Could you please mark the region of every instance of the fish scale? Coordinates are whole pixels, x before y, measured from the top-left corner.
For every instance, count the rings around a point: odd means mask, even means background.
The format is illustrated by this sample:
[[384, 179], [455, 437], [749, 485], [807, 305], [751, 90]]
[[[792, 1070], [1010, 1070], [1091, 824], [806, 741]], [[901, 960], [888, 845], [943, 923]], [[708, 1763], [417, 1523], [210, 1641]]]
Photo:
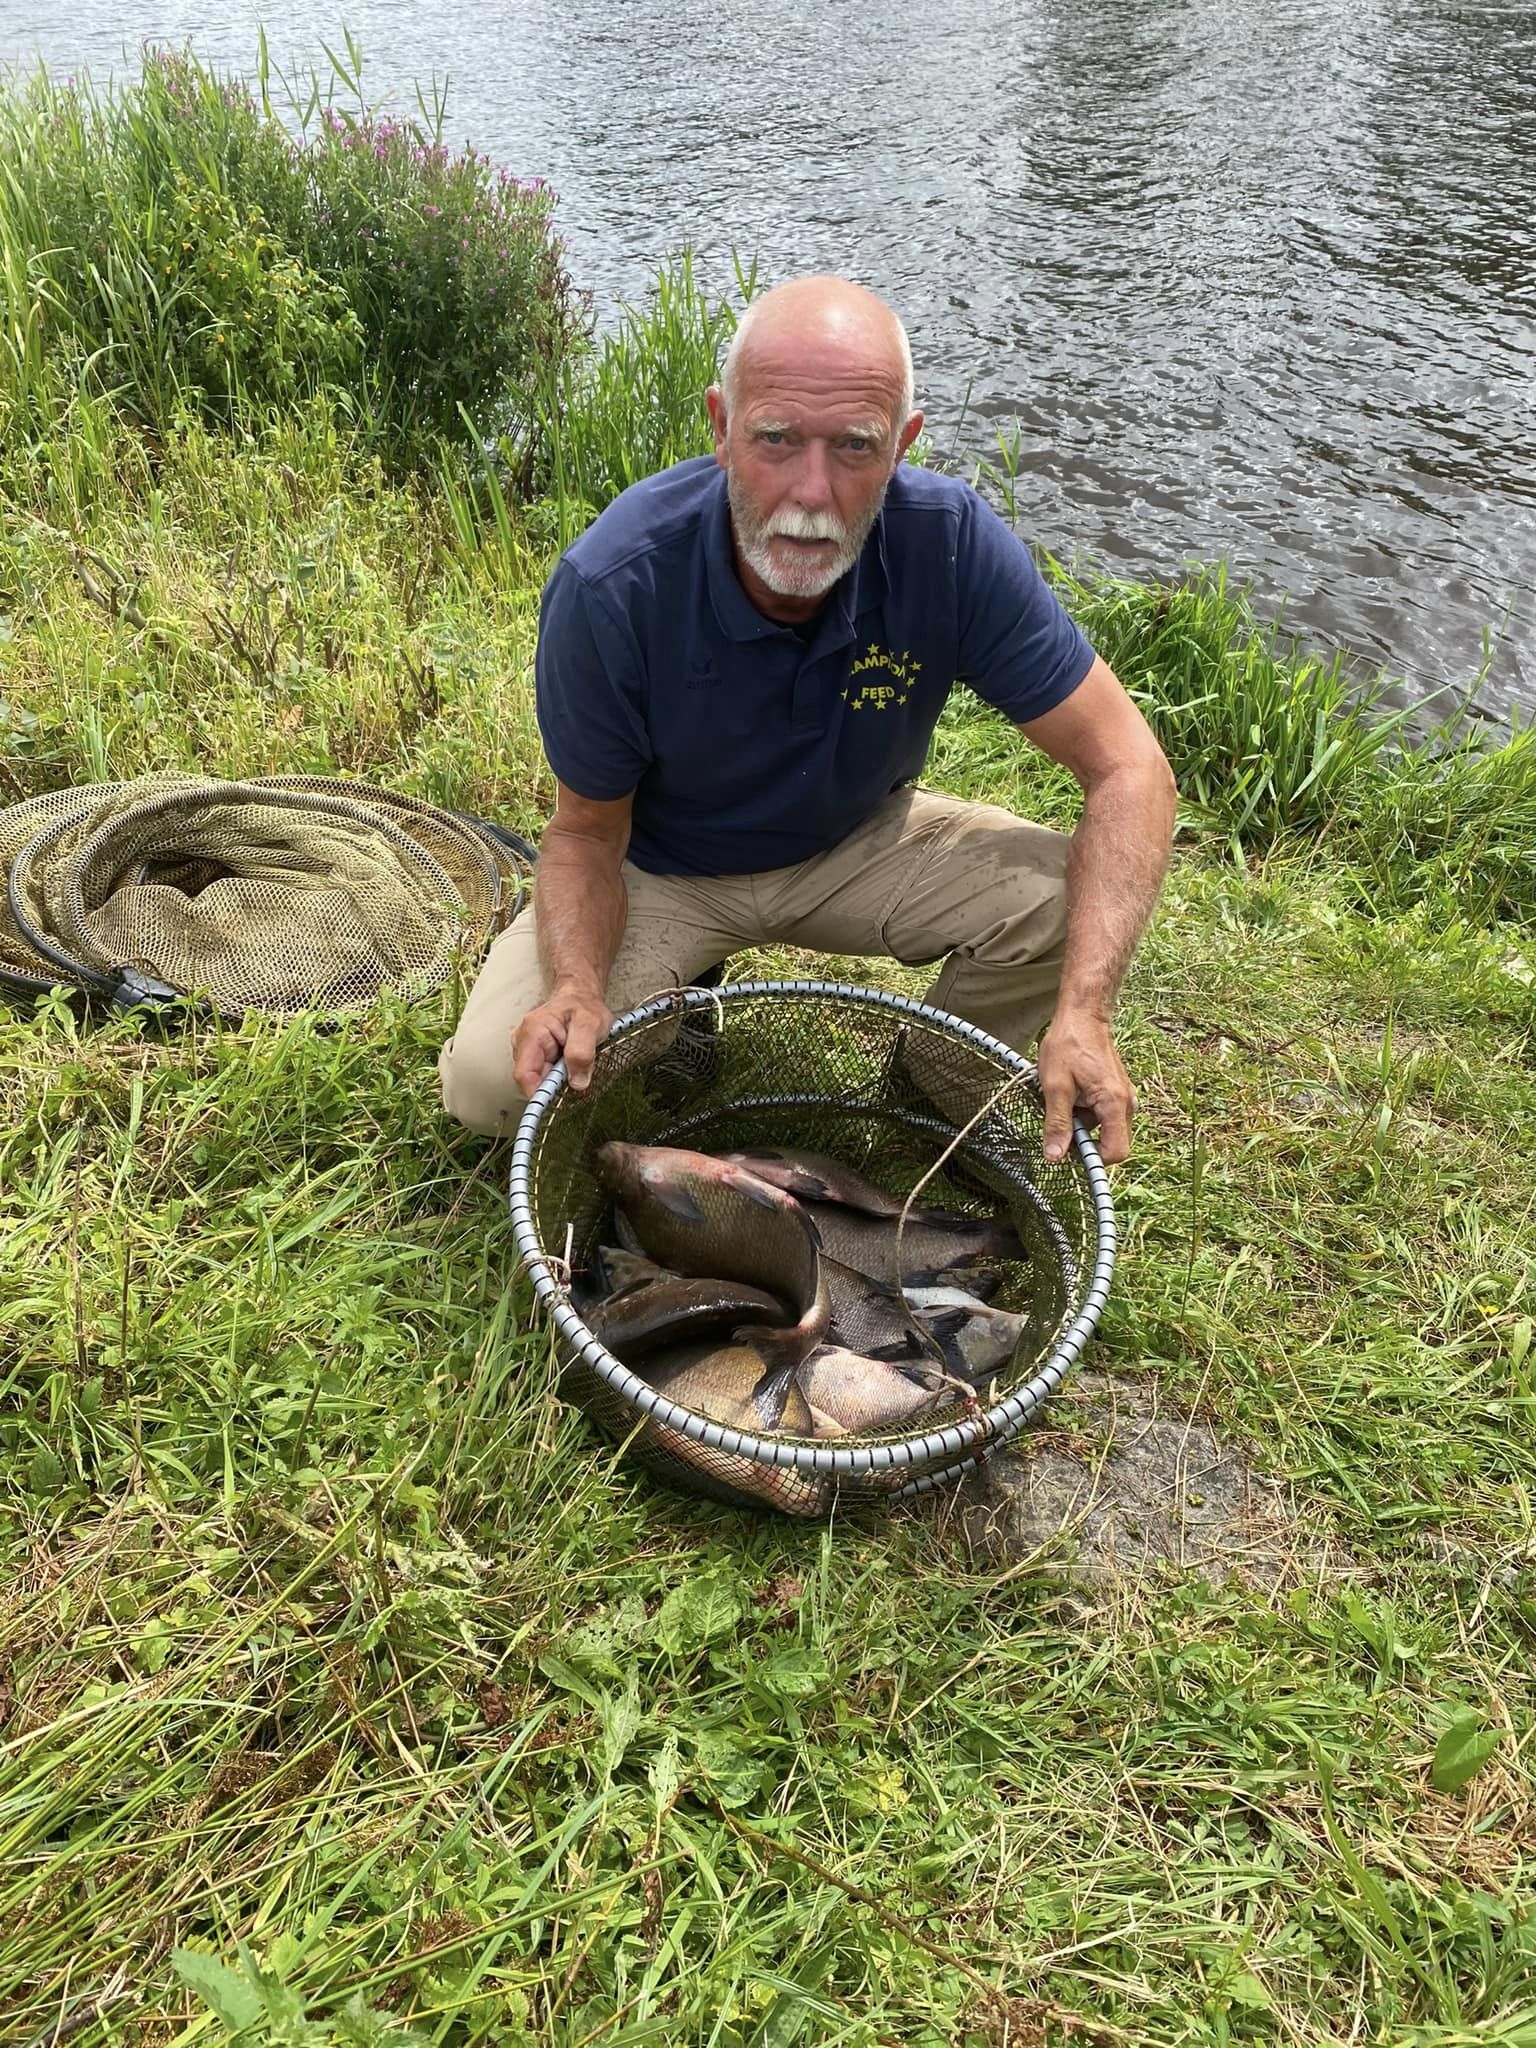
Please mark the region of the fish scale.
[[873, 1218], [837, 1204], [809, 1202], [802, 1205], [811, 1217], [824, 1253], [840, 1264], [867, 1275], [890, 1288], [918, 1283], [921, 1278], [989, 1260], [1022, 1260], [1027, 1254], [1012, 1226], [1001, 1218], [957, 1219], [941, 1225], [912, 1216], [901, 1234], [900, 1272], [897, 1268], [897, 1223]]
[[886, 1355], [899, 1350], [901, 1355], [942, 1365], [940, 1349], [913, 1315], [902, 1294], [823, 1253], [822, 1264], [831, 1303], [830, 1338], [834, 1341], [864, 1355]]

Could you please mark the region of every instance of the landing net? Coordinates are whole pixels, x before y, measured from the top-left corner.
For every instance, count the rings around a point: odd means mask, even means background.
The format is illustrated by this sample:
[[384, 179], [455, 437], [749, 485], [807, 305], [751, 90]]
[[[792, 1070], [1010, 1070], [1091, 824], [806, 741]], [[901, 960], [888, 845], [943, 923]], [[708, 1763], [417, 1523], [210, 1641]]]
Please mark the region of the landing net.
[[370, 784], [320, 776], [262, 777], [236, 782], [207, 777], [170, 775], [49, 792], [0, 811], [0, 984], [28, 993], [60, 985], [128, 1003], [163, 1004], [190, 998], [222, 1014], [319, 1012], [339, 1018], [368, 1009], [388, 989], [407, 1001], [427, 997], [510, 920], [522, 901], [534, 851], [503, 829]]

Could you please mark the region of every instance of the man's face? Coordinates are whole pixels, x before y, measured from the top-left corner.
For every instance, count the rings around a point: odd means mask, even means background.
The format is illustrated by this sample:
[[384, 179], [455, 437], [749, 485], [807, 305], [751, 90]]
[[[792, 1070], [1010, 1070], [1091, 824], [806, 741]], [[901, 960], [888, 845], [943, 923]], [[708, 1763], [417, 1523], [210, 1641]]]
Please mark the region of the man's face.
[[850, 360], [845, 351], [801, 351], [743, 367], [734, 406], [728, 409], [718, 388], [707, 394], [718, 460], [725, 469], [734, 533], [742, 574], [750, 594], [775, 616], [808, 614], [857, 559], [879, 510], [894, 469], [921, 426], [921, 415], [899, 419], [903, 385], [899, 366]]

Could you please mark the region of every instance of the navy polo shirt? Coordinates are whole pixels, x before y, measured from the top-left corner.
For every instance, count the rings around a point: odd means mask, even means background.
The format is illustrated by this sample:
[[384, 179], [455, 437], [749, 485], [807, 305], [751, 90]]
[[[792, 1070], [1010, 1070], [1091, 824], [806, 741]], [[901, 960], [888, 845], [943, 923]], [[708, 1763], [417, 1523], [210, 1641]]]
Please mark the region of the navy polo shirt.
[[563, 555], [543, 593], [536, 663], [537, 714], [548, 760], [560, 782], [591, 801], [634, 795], [630, 859], [651, 873], [744, 874], [796, 864], [838, 844], [896, 788], [918, 776], [950, 687], [961, 680], [1010, 719], [1022, 723], [1058, 705], [1086, 676], [1094, 652], [1045, 584], [1027, 549], [966, 483], [900, 464], [858, 562], [833, 588], [809, 628], [772, 622], [753, 606], [735, 570], [724, 474], [712, 456], [676, 465], [627, 489]]

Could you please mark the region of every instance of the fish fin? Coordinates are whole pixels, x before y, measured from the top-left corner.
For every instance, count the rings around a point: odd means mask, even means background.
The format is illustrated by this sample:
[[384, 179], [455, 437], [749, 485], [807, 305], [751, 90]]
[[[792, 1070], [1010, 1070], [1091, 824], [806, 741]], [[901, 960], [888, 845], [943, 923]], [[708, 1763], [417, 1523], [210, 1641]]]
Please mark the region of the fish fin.
[[619, 1241], [620, 1247], [634, 1256], [646, 1256], [644, 1247], [625, 1211], [616, 1205], [613, 1216], [615, 1234]]
[[937, 1341], [955, 1335], [972, 1320], [974, 1312], [960, 1307], [948, 1307], [935, 1310], [916, 1310], [924, 1325]]
[[621, 1283], [615, 1282], [610, 1262], [600, 1246], [594, 1253], [587, 1267], [587, 1299], [599, 1299], [603, 1303], [621, 1301], [644, 1287], [653, 1283], [644, 1275], [636, 1275]]
[[814, 1406], [808, 1404], [812, 1423], [812, 1434], [817, 1438], [839, 1437], [848, 1434], [846, 1427], [835, 1418]]
[[895, 1363], [933, 1357], [933, 1347], [926, 1343], [921, 1332], [914, 1328], [903, 1333], [901, 1337], [883, 1345], [866, 1349], [863, 1355], [881, 1362]]
[[909, 1218], [910, 1223], [919, 1224], [940, 1232], [974, 1232], [986, 1225], [992, 1219], [983, 1219], [950, 1211], [913, 1209]]
[[792, 1369], [802, 1361], [810, 1347], [807, 1340], [807, 1332], [798, 1319], [792, 1326], [775, 1328], [764, 1324], [741, 1324], [731, 1332], [732, 1343], [750, 1346], [771, 1363], [767, 1377], [785, 1368], [786, 1363]]
[[767, 1208], [777, 1211], [783, 1206], [780, 1199], [782, 1191], [752, 1174], [751, 1169], [743, 1166], [740, 1170], [740, 1179], [735, 1183], [747, 1198]]
[[929, 1267], [907, 1270], [903, 1277], [903, 1290], [923, 1289], [954, 1283], [957, 1278], [957, 1269], [953, 1267]]
[[826, 1180], [803, 1165], [787, 1160], [782, 1153], [764, 1151], [729, 1155], [731, 1162], [762, 1182], [801, 1199], [831, 1201], [834, 1197]]
[[952, 1375], [947, 1371], [933, 1364], [926, 1365], [916, 1362], [897, 1363], [895, 1368], [906, 1380], [924, 1390], [935, 1394], [956, 1383]]
[[935, 1284], [954, 1286], [960, 1291], [970, 1293], [984, 1304], [989, 1303], [1002, 1284], [1002, 1274], [993, 1268], [985, 1267], [955, 1268], [940, 1269]]
[[607, 1256], [607, 1248], [597, 1244], [591, 1251], [584, 1268], [577, 1268], [579, 1272], [592, 1287], [604, 1294], [612, 1292], [612, 1277]]
[[684, 1188], [663, 1181], [651, 1182], [647, 1181], [647, 1191], [658, 1204], [681, 1219], [689, 1222], [700, 1223], [705, 1222], [705, 1213], [693, 1196]]
[[800, 1361], [799, 1356], [788, 1356], [769, 1365], [754, 1387], [750, 1399], [751, 1405], [765, 1427], [777, 1430], [781, 1425], [790, 1390], [793, 1385]]

